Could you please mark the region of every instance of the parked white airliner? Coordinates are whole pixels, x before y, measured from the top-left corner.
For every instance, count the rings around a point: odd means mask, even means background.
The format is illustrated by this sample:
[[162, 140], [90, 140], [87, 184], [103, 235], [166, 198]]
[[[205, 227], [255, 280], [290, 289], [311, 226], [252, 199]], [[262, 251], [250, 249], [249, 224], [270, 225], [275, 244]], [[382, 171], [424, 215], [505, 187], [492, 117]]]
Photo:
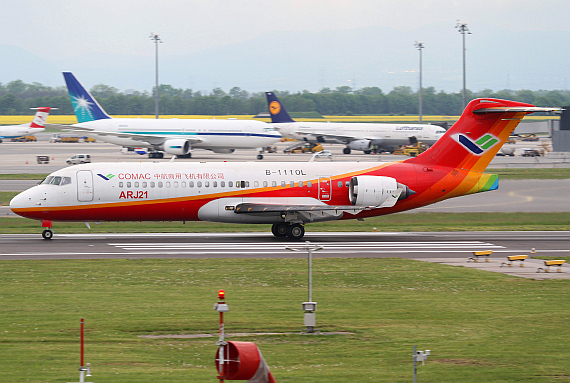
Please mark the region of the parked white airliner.
[[149, 148], [149, 158], [161, 158], [164, 152], [175, 155], [186, 157], [190, 157], [192, 149], [197, 148], [210, 150], [216, 153], [231, 153], [236, 149], [260, 149], [260, 153], [257, 158], [262, 159], [262, 148], [272, 145], [282, 138], [281, 134], [269, 125], [260, 121], [227, 119], [229, 120], [201, 119], [151, 119], [129, 118], [113, 118], [109, 116], [91, 95], [70, 72], [63, 72], [72, 104], [79, 123], [71, 126], [75, 129], [92, 138], [118, 145], [135, 148]]
[[40, 107], [38, 108], [30, 108], [37, 110], [35, 115], [31, 122], [19, 125], [0, 126], [0, 144], [2, 141], [2, 139], [11, 138], [15, 138], [24, 136], [29, 135], [33, 135], [39, 132], [44, 131], [44, 126], [50, 111], [53, 108], [47, 107]]
[[428, 146], [432, 145], [447, 131], [438, 125], [422, 124], [399, 124], [377, 123], [340, 123], [318, 122], [299, 122], [293, 120], [273, 92], [266, 92], [269, 111], [273, 125], [284, 137], [314, 143], [341, 143], [346, 145], [343, 151], [344, 154], [350, 154], [351, 150], [359, 150], [369, 154], [374, 146], [378, 149], [391, 151], [400, 146], [421, 142]]

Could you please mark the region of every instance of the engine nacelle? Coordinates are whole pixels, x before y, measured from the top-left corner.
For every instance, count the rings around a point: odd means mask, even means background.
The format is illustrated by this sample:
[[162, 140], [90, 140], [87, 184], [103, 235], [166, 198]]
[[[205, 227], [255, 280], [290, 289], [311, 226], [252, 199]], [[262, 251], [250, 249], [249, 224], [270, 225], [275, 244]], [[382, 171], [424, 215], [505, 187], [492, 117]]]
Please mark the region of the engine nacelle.
[[356, 176], [351, 178], [349, 185], [349, 198], [352, 205], [359, 206], [392, 207], [397, 202], [403, 190], [399, 188], [396, 179], [390, 177], [380, 176]]
[[167, 153], [175, 155], [185, 155], [189, 153], [191, 148], [190, 147], [190, 142], [184, 139], [168, 139], [158, 148]]
[[363, 139], [358, 140], [352, 141], [347, 144], [347, 147], [353, 150], [367, 151], [371, 150], [372, 143], [371, 140]]

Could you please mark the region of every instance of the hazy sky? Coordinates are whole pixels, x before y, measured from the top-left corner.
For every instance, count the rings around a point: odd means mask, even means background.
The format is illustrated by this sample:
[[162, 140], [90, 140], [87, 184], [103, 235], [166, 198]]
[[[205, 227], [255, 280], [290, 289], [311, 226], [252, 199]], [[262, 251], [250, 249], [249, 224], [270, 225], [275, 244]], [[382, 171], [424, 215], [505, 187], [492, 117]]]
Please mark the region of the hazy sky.
[[44, 58], [66, 57], [93, 52], [116, 54], [122, 53], [150, 56], [155, 53], [149, 37], [150, 32], [158, 33], [164, 42], [160, 47], [161, 52], [171, 55], [187, 53], [232, 43], [242, 42], [272, 31], [306, 30], [321, 31], [379, 26], [391, 27], [400, 30], [411, 30], [424, 25], [446, 22], [453, 26], [458, 19], [468, 23], [487, 23], [515, 31], [545, 31], [569, 30], [570, 0], [495, 0], [491, 1], [471, 0], [224, 0], [169, 0], [163, 1], [135, 0], [51, 0], [3, 0], [0, 15], [0, 44], [16, 45]]

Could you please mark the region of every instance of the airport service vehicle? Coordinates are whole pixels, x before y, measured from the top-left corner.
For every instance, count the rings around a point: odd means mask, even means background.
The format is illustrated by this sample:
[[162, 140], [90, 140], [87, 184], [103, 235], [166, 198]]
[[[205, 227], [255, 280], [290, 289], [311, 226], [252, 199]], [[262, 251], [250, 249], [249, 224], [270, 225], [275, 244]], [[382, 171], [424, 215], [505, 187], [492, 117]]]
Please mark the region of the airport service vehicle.
[[67, 161], [65, 162], [70, 165], [80, 164], [87, 163], [91, 163], [91, 158], [89, 154], [77, 154], [65, 160]]
[[21, 216], [42, 221], [44, 239], [53, 238], [53, 221], [205, 221], [272, 225], [272, 233], [276, 236], [299, 240], [304, 236], [304, 223], [345, 219], [361, 219], [409, 210], [454, 197], [498, 189], [498, 175], [482, 173], [506, 140], [526, 114], [538, 111], [552, 111], [558, 108], [539, 108], [524, 103], [494, 99], [478, 99], [470, 102], [457, 123], [429, 149], [416, 157], [394, 162], [271, 162], [261, 165], [255, 162], [178, 163], [91, 163], [64, 168], [49, 175], [41, 184], [19, 194], [9, 203], [12, 211]]
[[359, 150], [367, 154], [372, 153], [372, 148], [376, 147], [377, 151], [391, 151], [402, 145], [414, 145], [419, 141], [430, 147], [447, 131], [438, 125], [420, 124], [358, 123], [307, 122], [294, 121], [273, 92], [265, 92], [273, 125], [284, 137], [315, 143], [341, 143], [347, 145], [343, 150], [343, 154], [350, 154], [352, 150]]
[[0, 126], [0, 143], [2, 143], [2, 139], [11, 138], [19, 138], [25, 136], [32, 135], [45, 130], [45, 124], [48, 116], [51, 109], [56, 109], [58, 108], [42, 107], [37, 108], [30, 108], [37, 111], [31, 122], [19, 125], [12, 125]]
[[231, 153], [238, 149], [259, 149], [258, 159], [262, 159], [263, 147], [270, 146], [282, 138], [281, 134], [268, 124], [260, 121], [230, 119], [226, 120], [208, 119], [152, 119], [130, 118], [113, 118], [108, 115], [92, 96], [70, 72], [63, 72], [73, 108], [79, 123], [72, 125], [73, 129], [93, 138], [125, 147], [142, 148], [148, 148], [149, 158], [162, 158], [165, 153], [187, 158], [191, 156], [191, 150], [197, 148], [210, 150], [216, 153]]

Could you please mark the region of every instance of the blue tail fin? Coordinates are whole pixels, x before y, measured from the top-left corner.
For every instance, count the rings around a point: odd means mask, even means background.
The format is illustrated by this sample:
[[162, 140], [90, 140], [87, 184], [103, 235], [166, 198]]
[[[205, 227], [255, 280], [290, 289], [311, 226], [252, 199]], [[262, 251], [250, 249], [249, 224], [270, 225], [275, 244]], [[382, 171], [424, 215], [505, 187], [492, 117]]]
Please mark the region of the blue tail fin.
[[71, 72], [63, 72], [64, 79], [65, 79], [72, 105], [78, 121], [79, 123], [103, 119], [109, 119], [111, 118], [103, 109], [87, 90], [83, 86], [75, 77]]
[[270, 116], [271, 116], [272, 123], [286, 123], [295, 122], [289, 115], [277, 97], [273, 92], [266, 92], [266, 94]]

